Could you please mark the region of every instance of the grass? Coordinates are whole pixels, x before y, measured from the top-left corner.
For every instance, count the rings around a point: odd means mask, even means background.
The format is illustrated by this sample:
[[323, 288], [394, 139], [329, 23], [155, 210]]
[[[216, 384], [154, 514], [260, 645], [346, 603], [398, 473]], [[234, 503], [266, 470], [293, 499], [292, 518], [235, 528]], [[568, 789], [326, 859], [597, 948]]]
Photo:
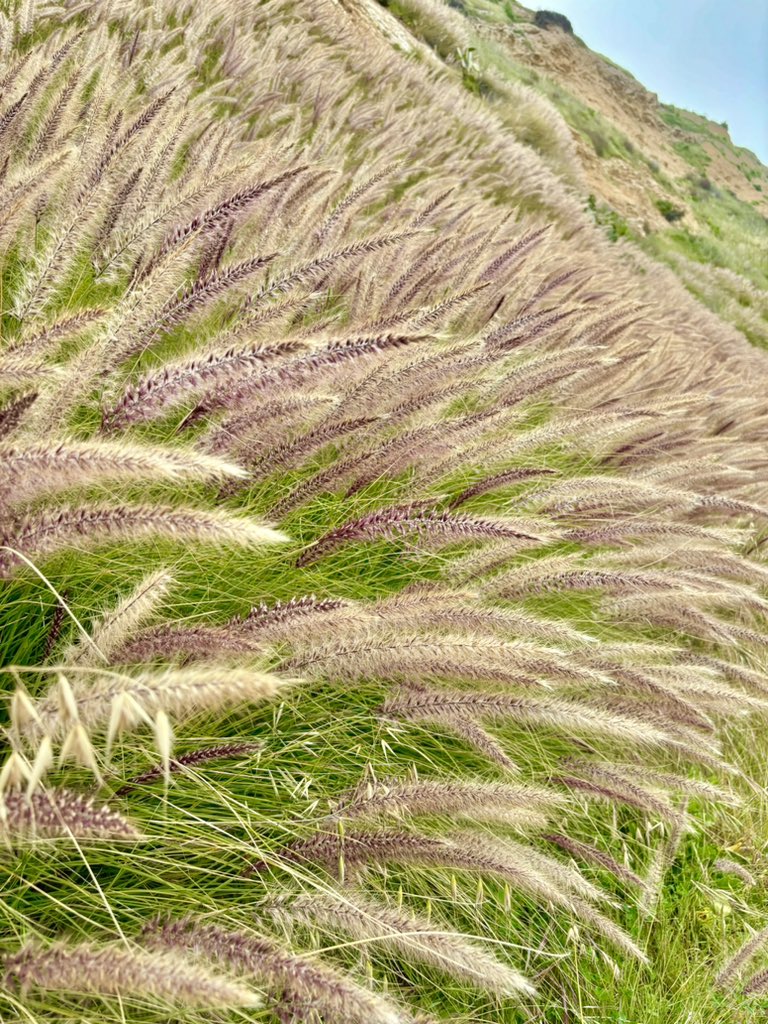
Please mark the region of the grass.
[[661, 104], [660, 116], [665, 123], [671, 127], [679, 129], [686, 132], [692, 132], [696, 134], [712, 134], [706, 123], [702, 115], [693, 115], [686, 111], [667, 104]]
[[[239, 871], [249, 857], [267, 859], [289, 837], [309, 832], [328, 800], [356, 781], [361, 760], [383, 773], [409, 763], [422, 773], [446, 772], [468, 776], [484, 772], [484, 764], [447, 736], [418, 730], [372, 730], [370, 712], [382, 693], [372, 687], [334, 703], [325, 692], [308, 693], [273, 712], [205, 722], [205, 733], [184, 737], [190, 745], [245, 736], [263, 741], [263, 751], [244, 762], [208, 767], [178, 780], [166, 797], [161, 782], [112, 804], [124, 808], [151, 838], [130, 852], [129, 863], [113, 849], [89, 848], [87, 871], [79, 854], [65, 842], [31, 852], [8, 870], [3, 892], [11, 935], [32, 919], [44, 930], [91, 938], [112, 936], [115, 919], [129, 933], [160, 908], [172, 915], [184, 913], [192, 902], [204, 913], [208, 908], [236, 920], [288, 881], [278, 870], [243, 881]], [[550, 920], [544, 950], [539, 937], [548, 920], [541, 910], [513, 899], [511, 911], [516, 927], [509, 929], [510, 905], [503, 889], [486, 882], [481, 892], [468, 879], [449, 883], [441, 874], [388, 873], [387, 889], [402, 892], [417, 906], [427, 900], [438, 917], [457, 921], [468, 933], [494, 937], [517, 963], [533, 956], [553, 992], [561, 991], [539, 1018], [547, 1021], [588, 1020], [641, 1022], [654, 1013], [660, 1022], [683, 1021], [691, 1012], [705, 1024], [750, 1018], [734, 999], [711, 990], [711, 976], [720, 948], [734, 947], [747, 921], [757, 925], [767, 910], [750, 893], [745, 904], [740, 884], [712, 876], [712, 863], [734, 836], [743, 840], [744, 821], [720, 823], [704, 817], [700, 825], [719, 840], [688, 842], [668, 875], [654, 921], [639, 923], [639, 932], [653, 957], [654, 972], [625, 967], [620, 978], [585, 933], [577, 936]], [[528, 1011], [493, 1007], [486, 999], [413, 967], [401, 979], [419, 994], [425, 1012], [487, 1020], [524, 1021]], [[614, 824], [635, 864], [659, 841], [659, 833], [634, 835], [631, 818]], [[122, 778], [146, 766], [146, 755], [139, 745], [123, 750], [115, 769]], [[586, 836], [610, 826], [610, 815], [579, 821]], [[131, 1006], [132, 1019], [161, 1020], [146, 1007]], [[35, 1006], [39, 1016], [56, 1011], [56, 1002]], [[528, 752], [533, 764], [542, 764], [539, 745]], [[352, 949], [340, 960], [354, 966], [359, 954]], [[622, 917], [631, 927], [636, 916], [629, 904]], [[727, 916], [721, 908], [724, 899], [735, 904]], [[90, 873], [110, 901], [106, 907]], [[173, 822], [173, 840], [168, 837], [169, 817]], [[374, 966], [387, 964], [374, 956]]]
[[693, 220], [684, 227], [656, 233], [642, 240], [641, 244], [646, 251], [676, 268], [698, 299], [725, 318], [735, 323], [754, 344], [765, 348], [768, 317], [765, 295], [768, 284], [768, 262], [764, 257], [765, 246], [768, 242], [768, 222], [765, 217], [729, 193], [694, 186], [690, 208]]
[[634, 238], [634, 234], [626, 221], [617, 211], [613, 210], [605, 204], [598, 204], [595, 196], [591, 193], [587, 201], [587, 208], [591, 211], [596, 223], [605, 230], [611, 242], [615, 242], [620, 238]]
[[[469, 32], [476, 66], [471, 76], [464, 75], [465, 85], [478, 94], [492, 97], [500, 106], [504, 98], [497, 81], [518, 82], [539, 92], [555, 107], [572, 133], [580, 137], [600, 159], [627, 161], [644, 174], [648, 166], [665, 193], [659, 200], [666, 208], [690, 211], [696, 229], [672, 232], [647, 231], [635, 239], [647, 253], [681, 273], [692, 292], [711, 309], [735, 325], [755, 344], [766, 345], [765, 325], [758, 319], [744, 318], [731, 281], [712, 277], [693, 282], [689, 270], [681, 271], [678, 256], [697, 262], [703, 261], [745, 277], [759, 288], [764, 288], [765, 217], [725, 192], [710, 197], [702, 195], [700, 189], [689, 190], [688, 182], [674, 181], [659, 171], [658, 163], [639, 151], [601, 112], [588, 106], [542, 71], [514, 56], [496, 36], [476, 30], [478, 22], [496, 25], [502, 17], [499, 7], [476, 2], [465, 10], [464, 32]], [[658, 110], [662, 122], [687, 137], [672, 139], [671, 148], [702, 179], [710, 172], [712, 158], [702, 144], [714, 146], [746, 176], [759, 196], [764, 171], [750, 152], [734, 146], [702, 116], [663, 103]], [[551, 161], [562, 175], [563, 143], [555, 144], [551, 127], [545, 131], [542, 122], [521, 124], [519, 118], [508, 122], [521, 139]], [[601, 214], [610, 240], [638, 234], [624, 228], [621, 214], [608, 212]], [[417, 19], [407, 22], [429, 44], [433, 37], [423, 32]], [[522, 26], [529, 20], [518, 5], [516, 17]], [[462, 27], [459, 18], [450, 19], [454, 34]], [[727, 235], [724, 245], [720, 243], [724, 227]], [[437, 52], [445, 58], [444, 47], [437, 46]], [[729, 228], [738, 225], [738, 235]]]
[[711, 163], [711, 159], [707, 153], [701, 147], [694, 143], [686, 141], [677, 141], [672, 143], [673, 150], [687, 163], [700, 173], [704, 175]]
[[[766, 911], [762, 894], [713, 877], [713, 862], [729, 850], [762, 879], [765, 764], [742, 710], [764, 691], [726, 674], [763, 664], [763, 406], [754, 357], [680, 288], [610, 249], [555, 167], [571, 158], [555, 119], [524, 90], [515, 105], [371, 39], [378, 28], [333, 4], [299, 8], [289, 1], [239, 11], [240, 24], [200, 6], [155, 20], [130, 6], [106, 23], [99, 9], [81, 16], [81, 38], [51, 10], [40, 17], [29, 65], [14, 66], [23, 119], [4, 123], [15, 145], [0, 203], [49, 150], [78, 157], [47, 176], [43, 195], [11, 193], [13, 217], [3, 222], [3, 462], [0, 469], [3, 538], [28, 561], [7, 573], [0, 602], [0, 670], [9, 697], [20, 682], [49, 726], [60, 763], [44, 764], [45, 742], [19, 697], [3, 710], [5, 766], [27, 753], [41, 768], [43, 793], [62, 785], [104, 799], [145, 834], [141, 842], [10, 841], [1, 860], [0, 954], [12, 958], [27, 940], [139, 944], [149, 919], [196, 917], [282, 942], [294, 976], [316, 961], [397, 1004], [390, 1019], [569, 1024], [603, 1020], [731, 1021], [752, 1012], [754, 1000], [713, 987], [716, 969]], [[400, 831], [394, 858], [374, 851], [359, 884], [383, 905], [412, 908], [530, 977], [539, 994], [513, 999], [330, 929], [279, 928], [266, 911], [270, 900], [343, 892], [334, 876], [383, 825]], [[479, 816], [456, 822], [450, 801], [428, 813], [377, 814], [366, 824], [327, 816], [350, 789], [394, 776], [406, 780], [526, 782], [561, 800], [547, 827], [633, 870], [640, 887], [561, 849], [543, 829], [516, 829]], [[307, 991], [292, 994], [262, 966], [243, 979], [267, 999], [263, 1010], [200, 1011], [180, 988], [174, 1010], [140, 987], [86, 996], [75, 983], [0, 987], [0, 1020], [121, 1022], [313, 1019]], [[37, 515], [118, 502], [151, 510], [228, 511], [249, 522], [278, 522], [286, 543], [235, 545], [232, 523], [202, 543], [182, 524], [171, 537], [132, 530], [96, 545], [93, 526], [68, 539]], [[249, 471], [236, 493], [221, 494], [221, 481], [102, 471], [85, 457], [56, 490], [73, 439], [119, 439], [137, 460], [149, 441], [174, 453], [214, 448]], [[132, 665], [116, 642], [106, 669], [68, 654], [68, 643], [161, 566], [174, 577], [168, 594], [121, 641], [185, 635], [189, 647]], [[406, 683], [486, 704], [498, 696], [506, 715], [389, 718], [381, 708]], [[427, 502], [420, 530], [360, 532], [305, 566], [299, 557], [331, 529], [409, 502]], [[722, 802], [688, 799], [694, 830], [653, 879], [682, 792], [697, 781], [723, 785]], [[291, 615], [259, 634], [232, 617], [306, 595], [355, 603], [353, 607]], [[271, 701], [232, 701], [226, 684], [256, 671], [304, 677]], [[640, 778], [591, 800], [562, 777], [629, 763]], [[133, 404], [143, 421], [109, 433], [102, 413], [157, 368], [166, 370]], [[290, 844], [327, 833], [346, 842], [343, 866], [297, 859]], [[132, 720], [112, 750], [92, 708], [118, 722], [122, 696], [159, 711], [153, 721]], [[247, 755], [171, 772], [174, 758], [212, 745], [257, 742]], [[451, 513], [450, 501], [468, 485], [514, 468], [543, 474], [492, 488]], [[238, 286], [212, 290], [229, 266], [274, 250], [275, 263]], [[195, 628], [232, 641], [259, 636], [259, 650], [197, 655]], [[500, 564], [480, 566], [494, 524], [533, 536], [499, 545]], [[704, 729], [710, 719], [744, 778], [729, 780]], [[43, 137], [40, 115], [74, 83], [58, 127]], [[678, 665], [679, 651], [725, 658], [722, 673]], [[243, 196], [256, 183], [308, 165], [252, 202]], [[419, 10], [450, 38], [456, 24], [424, 0]], [[653, 955], [642, 967], [617, 948], [629, 936]], [[439, 856], [406, 856], [466, 828]], [[285, 464], [262, 469], [287, 440], [302, 445]], [[186, 690], [206, 667], [218, 676], [207, 692]], [[177, 666], [179, 693], [162, 690], [166, 662]], [[100, 306], [86, 329], [60, 320]], [[103, 69], [100, 85], [79, 83], [80, 67]], [[191, 286], [200, 306], [179, 312], [179, 295]], [[106, 671], [117, 697], [88, 687]], [[675, 613], [712, 614], [688, 629]], [[47, 472], [35, 470], [38, 444], [46, 444]], [[514, 779], [499, 762], [499, 750], [519, 765]], [[461, 860], [465, 846], [498, 859]], [[155, 767], [159, 777], [133, 786], [130, 780]], [[25, 49], [24, 9], [12, 12]], [[36, 394], [13, 420], [13, 399]], [[737, 810], [726, 799], [731, 789], [747, 798]], [[135, 672], [155, 685], [141, 695]], [[360, 1020], [347, 1005], [339, 1022]], [[655, 895], [655, 916], [640, 910]]]

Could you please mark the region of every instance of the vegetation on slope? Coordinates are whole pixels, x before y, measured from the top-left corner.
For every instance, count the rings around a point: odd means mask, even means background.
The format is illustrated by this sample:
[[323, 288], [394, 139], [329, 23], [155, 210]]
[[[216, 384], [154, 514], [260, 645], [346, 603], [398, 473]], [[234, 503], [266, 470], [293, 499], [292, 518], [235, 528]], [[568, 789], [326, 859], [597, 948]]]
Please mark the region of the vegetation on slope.
[[[581, 39], [550, 20], [540, 26], [537, 21], [549, 12], [532, 12], [516, 2], [500, 4], [492, 0], [465, 0], [449, 4], [434, 0], [386, 0], [446, 63], [462, 62], [465, 85], [484, 94], [523, 137], [551, 163], [557, 153], [566, 154], [580, 174], [565, 175], [588, 199], [590, 209], [611, 240], [626, 239], [672, 268], [693, 294], [725, 320], [735, 324], [753, 344], [768, 345], [768, 308], [765, 297], [768, 262], [768, 171], [750, 151], [732, 144], [726, 125], [716, 124], [701, 116], [661, 103], [622, 68], [588, 48]], [[521, 88], [543, 96], [557, 109], [565, 123], [558, 127], [542, 103], [536, 113], [547, 133], [525, 124], [526, 114], [508, 113], [511, 99]], [[561, 138], [566, 124], [572, 138]], [[523, 106], [532, 114], [530, 101]]]
[[[669, 272], [605, 240], [571, 187], [579, 174], [556, 116], [527, 92], [498, 107], [457, 73], [410, 43], [391, 13], [364, 3], [164, 3], [20, 2], [3, 15], [0, 432], [0, 641], [7, 706], [0, 791], [3, 801], [2, 1020], [156, 1022], [165, 1020], [488, 1021], [631, 1019], [744, 1019], [762, 993], [762, 874], [763, 807], [753, 788], [765, 773], [749, 725], [765, 708], [765, 414], [761, 355], [694, 301]], [[547, 160], [526, 144], [538, 121]]]

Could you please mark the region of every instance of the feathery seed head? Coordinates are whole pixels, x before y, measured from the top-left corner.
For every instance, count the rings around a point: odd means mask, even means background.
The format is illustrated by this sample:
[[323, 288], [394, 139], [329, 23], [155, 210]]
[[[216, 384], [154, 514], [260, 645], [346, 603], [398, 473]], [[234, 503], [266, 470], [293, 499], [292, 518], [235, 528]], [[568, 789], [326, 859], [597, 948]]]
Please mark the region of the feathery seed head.
[[18, 952], [7, 956], [4, 963], [4, 977], [7, 985], [20, 988], [23, 992], [30, 989], [81, 993], [85, 995], [126, 997], [143, 996], [178, 1005], [211, 1009], [225, 1009], [241, 1007], [258, 1007], [260, 1000], [256, 993], [236, 981], [217, 974], [175, 952], [148, 951], [122, 945], [70, 944], [60, 943], [47, 947], [31, 942]]
[[39, 839], [52, 839], [73, 836], [79, 840], [103, 839], [113, 841], [134, 841], [142, 838], [140, 832], [125, 818], [105, 805], [95, 803], [93, 797], [66, 789], [52, 788], [44, 790], [38, 789], [32, 794], [6, 793], [2, 799], [3, 814], [0, 824], [0, 834], [10, 842], [31, 841]]

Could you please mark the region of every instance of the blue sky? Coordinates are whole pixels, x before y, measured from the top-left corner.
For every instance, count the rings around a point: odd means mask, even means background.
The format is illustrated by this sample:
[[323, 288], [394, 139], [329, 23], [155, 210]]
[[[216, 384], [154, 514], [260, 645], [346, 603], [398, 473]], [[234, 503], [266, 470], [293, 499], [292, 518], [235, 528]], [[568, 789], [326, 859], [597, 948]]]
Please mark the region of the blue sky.
[[768, 0], [545, 0], [537, 6], [565, 14], [572, 22], [574, 30], [590, 48], [604, 54], [627, 69], [664, 102], [701, 113], [718, 122], [727, 121], [734, 143], [750, 148], [768, 165]]

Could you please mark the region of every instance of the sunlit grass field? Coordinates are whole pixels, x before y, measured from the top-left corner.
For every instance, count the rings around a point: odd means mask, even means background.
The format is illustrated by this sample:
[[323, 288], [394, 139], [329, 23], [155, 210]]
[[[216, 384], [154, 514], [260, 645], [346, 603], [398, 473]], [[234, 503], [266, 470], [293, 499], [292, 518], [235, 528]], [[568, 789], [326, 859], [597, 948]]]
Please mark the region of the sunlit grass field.
[[[515, 91], [516, 114], [478, 88], [472, 61], [433, 62], [405, 12], [366, 3], [141, 4], [23, 3], [3, 10], [0, 190], [0, 658], [3, 692], [0, 1020], [36, 1022], [499, 1022], [724, 1024], [755, 1019], [765, 1001], [766, 759], [759, 740], [766, 709], [766, 543], [764, 355], [696, 301], [673, 275], [629, 248], [611, 245], [585, 205], [565, 123], [543, 99]], [[423, 5], [438, 34], [456, 30], [455, 11], [436, 2]]]

